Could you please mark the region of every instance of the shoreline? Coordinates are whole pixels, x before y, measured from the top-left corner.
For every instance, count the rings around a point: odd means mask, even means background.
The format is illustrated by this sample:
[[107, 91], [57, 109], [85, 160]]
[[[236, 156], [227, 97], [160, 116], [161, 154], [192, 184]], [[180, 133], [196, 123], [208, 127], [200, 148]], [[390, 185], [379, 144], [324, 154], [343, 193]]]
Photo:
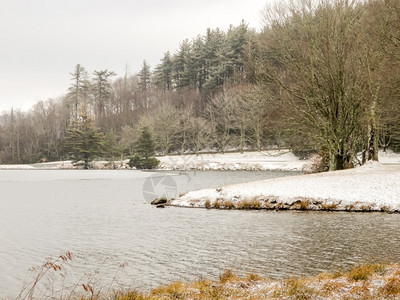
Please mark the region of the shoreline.
[[219, 280], [201, 280], [190, 282], [177, 281], [170, 284], [158, 287], [148, 293], [144, 293], [137, 290], [120, 292], [116, 299], [139, 299], [143, 300], [164, 299], [396, 299], [400, 294], [400, 264], [366, 264], [357, 266], [346, 272], [324, 272], [312, 277], [300, 277], [277, 280], [262, 277], [255, 273], [250, 273], [245, 277], [239, 277], [230, 270], [226, 271], [219, 275]]
[[[307, 171], [312, 164], [312, 160], [302, 160], [297, 157], [288, 149], [280, 150], [252, 151], [241, 153], [237, 152], [227, 153], [206, 153], [197, 155], [193, 154], [160, 156], [155, 157], [160, 161], [160, 165], [156, 170], [178, 170], [182, 171], [201, 170], [231, 170], [229, 171], [243, 170], [252, 171], [256, 170], [299, 171]], [[61, 170], [68, 169], [78, 169], [78, 167], [74, 166], [71, 161], [59, 161], [55, 162], [48, 162], [32, 164], [0, 165], [0, 170], [7, 170], [16, 169], [20, 170], [37, 169], [57, 169]], [[130, 170], [128, 163], [129, 159], [117, 160], [113, 162], [105, 161], [92, 161], [92, 169], [111, 169]]]
[[379, 212], [400, 213], [400, 165], [384, 165], [377, 163], [369, 163], [363, 166], [353, 169], [332, 172], [318, 173], [285, 177], [225, 186], [214, 189], [206, 189], [189, 192], [175, 199], [170, 199], [167, 205], [181, 207], [194, 207], [224, 209], [262, 210], [291, 210], [369, 212]]
[[[190, 281], [176, 281], [152, 288], [147, 291], [140, 288], [129, 287], [125, 288], [121, 287], [105, 290], [95, 282], [74, 285], [70, 287], [64, 287], [58, 292], [42, 286], [44, 278], [23, 287], [18, 298], [37, 298], [36, 291], [43, 296], [49, 295], [51, 299], [96, 299], [135, 300], [179, 299], [317, 299], [397, 299], [400, 295], [400, 263], [381, 262], [356, 265], [346, 270], [334, 270], [322, 272], [314, 276], [298, 276], [279, 279], [268, 278], [254, 272], [239, 276], [229, 269], [221, 272], [218, 279], [212, 280], [207, 278]], [[58, 271], [51, 266], [46, 266], [51, 274]], [[59, 268], [63, 269], [63, 263], [59, 263]], [[66, 258], [65, 263], [70, 258]]]
[[[241, 152], [213, 153], [208, 153], [176, 155], [160, 156], [155, 157], [160, 161], [160, 165], [156, 170], [175, 171], [216, 170], [234, 171], [238, 170], [251, 171], [296, 171], [300, 172], [311, 173], [315, 157], [307, 159], [301, 159], [297, 157], [288, 149], [276, 149], [278, 150], [252, 151]], [[64, 161], [45, 162], [30, 164], [0, 164], [0, 170], [59, 170], [80, 169], [73, 165], [69, 159]], [[109, 170], [115, 169], [120, 170], [132, 170], [128, 165], [129, 159], [112, 161], [92, 161], [92, 169]], [[394, 153], [389, 150], [387, 152], [379, 151], [380, 164], [391, 164], [400, 165], [400, 153]]]

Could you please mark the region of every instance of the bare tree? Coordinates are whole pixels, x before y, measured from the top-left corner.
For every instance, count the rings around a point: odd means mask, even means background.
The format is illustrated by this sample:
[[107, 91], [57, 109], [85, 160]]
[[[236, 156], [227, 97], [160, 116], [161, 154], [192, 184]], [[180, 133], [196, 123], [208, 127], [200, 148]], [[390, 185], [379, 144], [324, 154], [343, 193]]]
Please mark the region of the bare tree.
[[363, 100], [360, 90], [366, 85], [360, 73], [360, 68], [357, 40], [359, 21], [362, 12], [362, 8], [356, 0], [313, 1], [303, 0], [295, 4], [291, 3], [274, 10], [266, 18], [267, 27], [261, 37], [263, 45], [263, 64], [260, 72], [264, 72], [265, 80], [273, 82], [281, 86], [284, 92], [280, 97], [289, 103], [298, 119], [298, 123], [306, 125], [308, 129], [308, 134], [318, 141], [320, 147], [327, 148], [330, 164], [330, 170], [342, 169], [350, 166], [355, 153], [355, 141], [359, 134], [362, 112]]

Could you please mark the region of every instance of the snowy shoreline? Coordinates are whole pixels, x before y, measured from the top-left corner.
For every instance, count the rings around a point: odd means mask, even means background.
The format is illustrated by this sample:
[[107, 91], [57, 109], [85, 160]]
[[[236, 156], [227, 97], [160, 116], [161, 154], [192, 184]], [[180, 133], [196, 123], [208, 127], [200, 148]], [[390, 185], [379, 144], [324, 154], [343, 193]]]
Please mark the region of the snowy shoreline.
[[[268, 150], [259, 152], [253, 151], [241, 153], [237, 152], [222, 153], [201, 153], [198, 155], [192, 154], [178, 155], [158, 156], [157, 159], [161, 161], [158, 170], [178, 170], [182, 171], [197, 170], [229, 170], [233, 171], [237, 170], [278, 171], [299, 171], [310, 172], [313, 163], [313, 159], [300, 159], [287, 149]], [[17, 169], [21, 170], [36, 169], [42, 169], [46, 170], [53, 169], [78, 169], [73, 165], [71, 161], [56, 161], [54, 162], [47, 162], [31, 164], [26, 164], [0, 165], [0, 170], [6, 170]], [[131, 169], [128, 165], [128, 159], [111, 162], [107, 161], [93, 161], [90, 166], [94, 169]], [[400, 164], [400, 155], [389, 151], [379, 153], [380, 162], [384, 164]]]
[[[389, 151], [380, 153], [380, 163], [370, 163], [358, 168], [340, 171], [293, 176], [226, 186], [215, 189], [208, 189], [189, 192], [175, 199], [170, 200], [168, 205], [182, 207], [216, 208], [225, 209], [260, 209], [283, 210], [369, 211], [400, 212], [400, 155]], [[308, 171], [313, 160], [301, 160], [288, 150], [270, 150], [259, 152], [190, 155], [157, 157], [161, 161], [159, 170], [261, 170]], [[24, 165], [0, 165], [0, 169], [4, 170], [61, 169], [77, 169], [69, 161]], [[94, 169], [109, 169], [109, 162], [96, 161], [93, 165]], [[118, 169], [129, 169], [126, 165], [126, 161], [115, 162]]]
[[358, 168], [340, 171], [293, 176], [225, 186], [215, 189], [207, 189], [189, 192], [177, 198], [169, 201], [168, 205], [182, 207], [194, 207], [228, 209], [259, 209], [282, 210], [315, 210], [338, 211], [375, 211], [400, 212], [400, 165], [384, 165], [377, 163], [370, 163]]
[[297, 157], [288, 149], [283, 149], [279, 150], [271, 150], [258, 152], [254, 151], [250, 152], [238, 153], [239, 152], [221, 154], [221, 153], [202, 154], [196, 155], [192, 154], [176, 156], [167, 156], [157, 157], [160, 161], [159, 169], [166, 170], [252, 170], [268, 170], [291, 171], [307, 171], [311, 167], [312, 161], [307, 159], [302, 160]]
[[[281, 150], [271, 150], [259, 152], [254, 151], [241, 153], [238, 152], [222, 154], [218, 153], [211, 153], [195, 155], [193, 154], [177, 155], [159, 156], [156, 158], [161, 161], [158, 170], [179, 170], [183, 171], [190, 170], [267, 170], [294, 171], [303, 171], [308, 169], [312, 162], [311, 160], [301, 160], [297, 157], [289, 150], [285, 149]], [[71, 161], [58, 161], [56, 162], [50, 162], [30, 164], [0, 165], [0, 169], [5, 169], [7, 170], [16, 169], [78, 169], [73, 165]], [[95, 161], [91, 163], [92, 169], [112, 169], [112, 166], [117, 169], [130, 169], [127, 159], [122, 161], [115, 161], [114, 163], [106, 161]]]

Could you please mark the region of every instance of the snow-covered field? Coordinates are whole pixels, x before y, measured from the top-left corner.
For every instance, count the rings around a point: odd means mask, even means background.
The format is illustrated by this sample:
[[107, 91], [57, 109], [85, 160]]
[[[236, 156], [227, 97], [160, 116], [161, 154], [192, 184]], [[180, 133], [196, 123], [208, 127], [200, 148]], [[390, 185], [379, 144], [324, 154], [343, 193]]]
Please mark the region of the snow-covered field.
[[[313, 160], [302, 160], [297, 157], [289, 150], [285, 149], [280, 150], [272, 150], [257, 152], [258, 151], [239, 153], [228, 153], [222, 154], [218, 153], [193, 155], [174, 155], [157, 157], [160, 161], [159, 169], [168, 170], [272, 170], [295, 171], [309, 171]], [[75, 169], [71, 161], [59, 161], [55, 162], [38, 163], [30, 165], [26, 164], [16, 165], [0, 165], [0, 169]], [[400, 164], [400, 154], [396, 154], [391, 151], [379, 153], [380, 162], [384, 164]], [[110, 169], [110, 163], [106, 161], [94, 161], [92, 165], [94, 169]], [[128, 160], [114, 162], [117, 169], [129, 169]]]
[[301, 160], [288, 150], [273, 150], [258, 152], [230, 153], [220, 154], [221, 153], [206, 154], [156, 157], [161, 161], [159, 169], [172, 170], [190, 170], [194, 169], [199, 170], [273, 170], [296, 171], [300, 171], [306, 169], [311, 164], [311, 160]]
[[[369, 211], [400, 211], [400, 165], [394, 164], [367, 163], [366, 165], [353, 169], [340, 171], [303, 175], [272, 179], [248, 183], [238, 184], [212, 189], [192, 191], [174, 200], [170, 204], [176, 206], [192, 207], [247, 208], [292, 209], [328, 210]], [[398, 159], [392, 155], [391, 160], [396, 163]]]

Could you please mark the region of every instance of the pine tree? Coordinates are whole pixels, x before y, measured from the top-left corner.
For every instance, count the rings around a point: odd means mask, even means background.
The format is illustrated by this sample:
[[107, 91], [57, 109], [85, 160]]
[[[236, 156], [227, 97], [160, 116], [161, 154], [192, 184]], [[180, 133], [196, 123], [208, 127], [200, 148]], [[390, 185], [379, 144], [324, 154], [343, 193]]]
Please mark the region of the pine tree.
[[139, 90], [141, 93], [143, 98], [144, 104], [143, 102], [143, 107], [147, 108], [149, 105], [150, 100], [149, 99], [150, 92], [151, 78], [151, 68], [149, 64], [144, 59], [143, 63], [142, 68], [138, 74], [139, 80]]
[[78, 107], [82, 102], [86, 102], [89, 90], [90, 85], [87, 72], [84, 67], [79, 64], [75, 66], [74, 72], [69, 74], [73, 77], [71, 79], [73, 82], [67, 91], [69, 91], [68, 96], [72, 105], [73, 118], [77, 119], [78, 115]]
[[95, 158], [100, 156], [104, 153], [105, 143], [104, 135], [100, 131], [95, 125], [93, 119], [88, 115], [87, 111], [84, 107], [79, 114], [77, 119], [73, 120], [72, 124], [67, 132], [64, 142], [64, 147], [68, 155], [68, 157], [72, 159], [75, 165], [83, 165], [85, 169], [89, 169], [89, 163]]
[[93, 92], [95, 99], [95, 108], [96, 118], [99, 123], [105, 116], [106, 109], [105, 109], [107, 101], [109, 100], [111, 94], [111, 90], [110, 77], [117, 75], [113, 71], [109, 71], [106, 69], [99, 71], [94, 71], [93, 74], [94, 75], [93, 80]]
[[153, 169], [157, 167], [160, 161], [155, 158], [150, 156], [153, 156], [155, 152], [155, 144], [148, 126], [141, 126], [140, 134], [137, 140], [135, 145], [135, 149], [136, 155], [130, 159], [129, 163], [128, 163], [131, 168], [134, 167], [137, 169]]
[[155, 154], [155, 144], [148, 126], [143, 126], [141, 129], [140, 134], [136, 142], [135, 152], [141, 157], [147, 159]]
[[155, 81], [155, 85], [163, 91], [167, 91], [172, 90], [172, 72], [173, 64], [171, 58], [171, 56], [169, 52], [165, 52], [164, 56], [159, 65], [158, 64], [154, 73]]

